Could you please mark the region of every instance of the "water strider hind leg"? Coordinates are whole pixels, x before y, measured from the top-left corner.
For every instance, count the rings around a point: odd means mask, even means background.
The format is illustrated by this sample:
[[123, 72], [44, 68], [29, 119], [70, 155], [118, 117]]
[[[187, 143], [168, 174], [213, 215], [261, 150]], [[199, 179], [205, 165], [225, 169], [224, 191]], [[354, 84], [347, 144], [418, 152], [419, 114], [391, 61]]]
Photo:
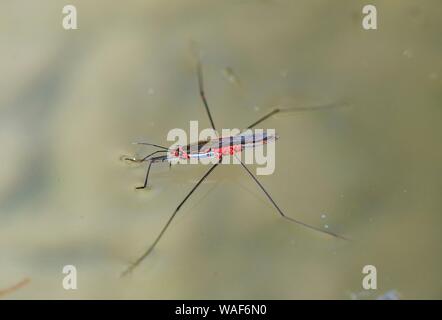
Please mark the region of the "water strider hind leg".
[[245, 170], [255, 182], [258, 186], [261, 189], [278, 212], [283, 218], [300, 225], [319, 232], [338, 238], [345, 240], [349, 240], [349, 239], [336, 233], [324, 230], [314, 226], [308, 224], [290, 217], [285, 214], [276, 203], [268, 192], [255, 176], [253, 174], [239, 158], [237, 156], [237, 158], [240, 162], [242, 166]]

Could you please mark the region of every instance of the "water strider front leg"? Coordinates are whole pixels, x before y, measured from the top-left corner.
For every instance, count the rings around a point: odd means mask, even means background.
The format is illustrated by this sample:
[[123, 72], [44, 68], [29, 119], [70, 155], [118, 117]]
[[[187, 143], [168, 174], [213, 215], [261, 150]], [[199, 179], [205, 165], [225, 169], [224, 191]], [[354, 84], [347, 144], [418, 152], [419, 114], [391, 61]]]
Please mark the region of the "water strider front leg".
[[154, 155], [159, 153], [166, 152], [168, 151], [162, 150], [158, 150], [160, 151], [156, 151], [148, 155], [141, 159], [136, 159], [135, 157], [133, 158], [125, 157], [124, 160], [132, 161], [133, 162], [140, 163], [145, 161]]
[[215, 163], [200, 179], [196, 184], [179, 204], [164, 226], [159, 234], [155, 240], [147, 250], [132, 264], [120, 275], [125, 276], [134, 270], [153, 250], [162, 237], [176, 215], [180, 209], [193, 193], [201, 184], [211, 173], [219, 164], [220, 162]]
[[144, 184], [143, 186], [136, 187], [137, 190], [141, 189], [145, 189], [147, 185], [148, 178], [151, 166], [153, 162], [151, 161], [150, 160], [149, 164], [146, 174]]

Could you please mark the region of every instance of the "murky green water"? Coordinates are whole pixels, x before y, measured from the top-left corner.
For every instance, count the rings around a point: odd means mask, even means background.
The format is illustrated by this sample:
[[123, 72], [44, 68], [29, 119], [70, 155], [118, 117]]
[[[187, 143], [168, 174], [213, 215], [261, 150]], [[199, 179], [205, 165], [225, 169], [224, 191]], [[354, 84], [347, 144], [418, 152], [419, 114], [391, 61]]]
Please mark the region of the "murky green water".
[[[439, 1], [371, 1], [378, 9], [378, 31], [363, 31], [360, 24], [363, 1], [253, 1], [69, 1], [78, 8], [79, 31], [64, 31], [61, 26], [62, 6], [58, 1], [3, 1], [0, 7], [0, 143], [1, 147], [0, 186], [0, 290], [29, 276], [31, 282], [7, 298], [284, 298], [373, 298], [395, 289], [401, 298], [442, 298], [441, 211], [442, 168], [441, 49], [442, 6]], [[275, 117], [262, 125], [278, 130], [276, 173], [259, 178], [288, 215], [348, 236], [352, 241], [340, 241], [291, 224], [281, 219], [240, 166], [220, 166], [182, 210], [155, 251], [130, 277], [119, 279], [119, 273], [148, 247], [181, 199], [208, 167], [198, 166], [156, 167], [151, 175], [151, 191], [134, 191], [144, 178], [145, 166], [129, 166], [118, 159], [124, 154], [146, 154], [147, 150], [129, 144], [137, 139], [166, 143], [166, 133], [173, 128], [188, 128], [190, 119], [209, 125], [199, 96], [188, 42], [195, 41], [202, 52], [207, 94], [217, 126], [226, 128], [246, 126], [277, 105], [299, 106], [348, 100], [352, 107]], [[378, 290], [365, 293], [361, 285], [364, 264], [377, 266]], [[78, 273], [78, 290], [68, 292], [62, 288], [63, 265], [76, 265]]]

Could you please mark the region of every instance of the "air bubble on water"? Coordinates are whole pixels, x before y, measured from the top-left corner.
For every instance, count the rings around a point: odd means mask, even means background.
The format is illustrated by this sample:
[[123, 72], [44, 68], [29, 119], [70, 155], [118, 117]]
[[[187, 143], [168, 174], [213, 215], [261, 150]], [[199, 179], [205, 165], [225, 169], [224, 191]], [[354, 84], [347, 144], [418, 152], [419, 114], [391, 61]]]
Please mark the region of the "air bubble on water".
[[281, 77], [286, 78], [287, 78], [288, 74], [288, 70], [284, 69], [285, 70], [281, 70], [280, 73]]
[[149, 88], [147, 92], [148, 95], [151, 95], [155, 94], [155, 90], [153, 88]]
[[324, 226], [325, 229], [328, 229], [329, 227], [328, 223], [327, 225], [326, 223]]
[[258, 112], [260, 109], [260, 107], [256, 105], [253, 107], [253, 108], [255, 112]]
[[324, 213], [322, 214], [321, 215], [321, 219], [324, 219], [328, 216]]
[[232, 83], [235, 81], [235, 78], [233, 74], [233, 70], [229, 67], [226, 67], [222, 69], [222, 72], [224, 76], [226, 79], [227, 80]]
[[436, 80], [440, 77], [439, 76], [437, 72], [433, 72], [428, 75], [430, 76], [428, 76], [430, 80]]
[[413, 51], [412, 53], [411, 49], [405, 49], [402, 53], [402, 55], [406, 57], [407, 58], [412, 58], [413, 56]]

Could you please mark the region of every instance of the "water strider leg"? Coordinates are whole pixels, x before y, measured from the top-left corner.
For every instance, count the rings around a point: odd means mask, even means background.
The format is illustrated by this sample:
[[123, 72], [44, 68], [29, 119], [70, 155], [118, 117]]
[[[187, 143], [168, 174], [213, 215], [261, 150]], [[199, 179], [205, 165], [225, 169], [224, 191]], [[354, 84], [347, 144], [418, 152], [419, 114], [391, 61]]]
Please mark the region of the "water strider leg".
[[214, 130], [216, 130], [215, 127], [213, 119], [210, 112], [207, 100], [205, 96], [205, 92], [204, 88], [203, 79], [202, 67], [200, 62], [198, 59], [197, 65], [197, 69], [198, 83], [200, 96], [203, 102], [210, 121], [211, 125]]
[[129, 158], [127, 157], [123, 159], [126, 160], [139, 163], [142, 162], [146, 161], [148, 159], [152, 156], [158, 153], [164, 152], [168, 152], [165, 150], [158, 150], [160, 151], [156, 151], [148, 155], [141, 159], [131, 158]]
[[149, 163], [145, 178], [144, 185], [142, 186], [136, 187], [137, 190], [141, 189], [145, 189], [147, 185], [148, 178], [151, 166], [153, 162], [151, 161], [149, 161]]
[[218, 162], [211, 167], [202, 177], [186, 196], [180, 203], [175, 210], [153, 243], [144, 254], [140, 256], [137, 260], [124, 271], [121, 276], [125, 276], [136, 268], [152, 251], [160, 240], [172, 221], [182, 206], [199, 186], [210, 174], [218, 165], [220, 163]]
[[153, 146], [164, 150], [168, 150], [168, 148], [164, 146], [159, 145], [146, 142], [133, 142], [132, 144], [140, 145]]
[[280, 108], [277, 108], [273, 110], [269, 113], [256, 121], [247, 127], [247, 129], [251, 129], [252, 128], [258, 124], [269, 118], [275, 114], [281, 112], [291, 112], [310, 111], [314, 111], [330, 109], [340, 107], [350, 106], [347, 103], [343, 102], [338, 102], [340, 103], [335, 103], [305, 107]]
[[281, 111], [280, 109], [275, 109], [269, 113], [253, 123], [246, 128], [249, 129], [253, 128], [253, 127], [267, 119], [273, 115]]
[[319, 232], [327, 234], [344, 240], [348, 240], [348, 239], [342, 236], [332, 232], [324, 230], [295, 219], [288, 216], [286, 216], [263, 186], [253, 174], [239, 158], [237, 157], [243, 167], [256, 183], [265, 194], [270, 201], [277, 210], [282, 217], [290, 221]]

